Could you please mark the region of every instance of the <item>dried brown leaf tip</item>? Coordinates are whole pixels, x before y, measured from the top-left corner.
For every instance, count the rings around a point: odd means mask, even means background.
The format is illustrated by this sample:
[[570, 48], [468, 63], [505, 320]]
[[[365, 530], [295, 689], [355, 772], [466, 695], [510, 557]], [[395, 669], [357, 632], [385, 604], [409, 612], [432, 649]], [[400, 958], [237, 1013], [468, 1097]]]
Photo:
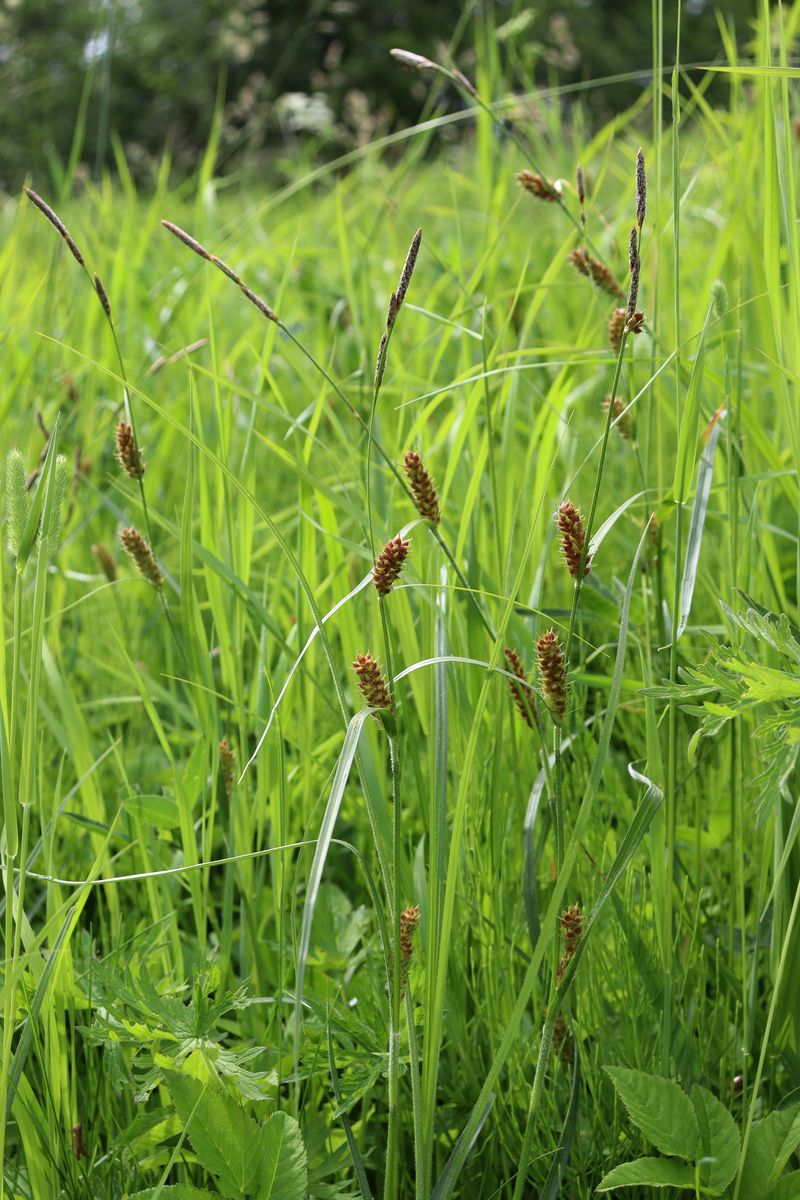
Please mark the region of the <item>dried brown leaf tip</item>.
[[114, 582], [117, 578], [117, 568], [116, 563], [108, 547], [103, 543], [97, 543], [92, 546], [92, 552], [102, 572], [109, 582]]
[[383, 550], [376, 560], [373, 570], [373, 581], [380, 596], [387, 596], [399, 577], [408, 554], [411, 542], [399, 536], [387, 542]]
[[557, 970], [556, 983], [560, 982], [570, 962], [574, 957], [581, 939], [583, 923], [583, 915], [579, 905], [575, 904], [566, 909], [559, 918], [560, 922], [563, 942], [563, 953]]
[[608, 329], [609, 342], [614, 352], [618, 354], [622, 341], [622, 336], [625, 329], [626, 321], [626, 310], [620, 307], [616, 309], [609, 322]]
[[138, 572], [160, 592], [163, 587], [163, 578], [150, 546], [133, 526], [122, 530], [120, 534], [120, 541], [123, 548]]
[[560, 724], [563, 720], [566, 712], [567, 694], [566, 668], [562, 649], [558, 638], [553, 630], [549, 630], [539, 638], [536, 648], [543, 696], [554, 720]]
[[352, 665], [357, 678], [359, 688], [365, 701], [370, 708], [386, 710], [392, 708], [391, 698], [388, 689], [377, 662], [369, 653], [357, 655]]
[[418, 905], [406, 906], [400, 917], [400, 962], [401, 992], [406, 988], [409, 967], [413, 956], [413, 947], [414, 935], [420, 919], [420, 909]]
[[73, 256], [80, 266], [85, 268], [85, 261], [80, 250], [64, 224], [50, 206], [32, 189], [24, 187], [25, 194], [41, 212], [62, 237]]
[[608, 267], [599, 260], [593, 257], [583, 248], [578, 248], [569, 254], [569, 260], [581, 274], [591, 279], [594, 284], [601, 290], [616, 298], [624, 297], [624, 292]]
[[142, 451], [137, 449], [131, 425], [126, 422], [122, 421], [117, 425], [115, 434], [116, 448], [116, 455], [121, 467], [130, 478], [137, 480], [141, 479], [146, 469], [144, 464]]
[[638, 149], [636, 160], [636, 210], [637, 224], [640, 232], [644, 223], [646, 212], [646, 200], [647, 186], [644, 154], [641, 148]]
[[[581, 513], [568, 499], [558, 509], [556, 515], [556, 522], [561, 536], [561, 551], [570, 574], [573, 578], [578, 579], [581, 569], [581, 559], [584, 551], [585, 539], [585, 527]], [[583, 576], [588, 575], [590, 568], [590, 557], [587, 553], [583, 568]]]
[[[514, 703], [521, 717], [529, 727], [533, 728], [534, 721], [538, 725], [538, 717], [534, 708], [533, 695], [527, 688], [522, 688], [511, 679], [507, 679], [507, 683]], [[527, 682], [527, 674], [524, 669], [521, 659], [517, 651], [507, 647], [504, 651], [509, 670], [520, 680]]]
[[432, 480], [424, 466], [419, 454], [409, 449], [404, 456], [403, 465], [416, 506], [421, 516], [436, 526], [440, 521], [440, 510], [438, 496]]
[[[635, 422], [632, 414], [621, 397], [615, 397], [613, 401], [613, 410], [612, 419], [614, 427], [619, 435], [626, 441], [633, 442], [635, 437]], [[607, 413], [611, 404], [611, 396], [607, 395], [603, 401], [603, 411]]]
[[235, 781], [236, 753], [228, 739], [224, 738], [219, 741], [219, 751], [220, 771], [224, 784], [227, 797], [231, 797]]
[[550, 183], [539, 174], [526, 169], [517, 173], [517, 179], [522, 188], [541, 200], [548, 202], [557, 202], [561, 200], [561, 190], [559, 185]]

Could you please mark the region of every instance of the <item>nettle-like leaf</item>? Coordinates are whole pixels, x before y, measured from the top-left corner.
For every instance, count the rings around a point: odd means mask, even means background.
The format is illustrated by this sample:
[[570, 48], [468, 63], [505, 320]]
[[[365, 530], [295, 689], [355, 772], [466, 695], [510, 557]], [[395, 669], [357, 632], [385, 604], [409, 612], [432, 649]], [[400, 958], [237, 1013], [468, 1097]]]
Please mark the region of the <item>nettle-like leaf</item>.
[[678, 1085], [670, 1080], [633, 1069], [618, 1067], [605, 1067], [632, 1121], [655, 1147], [664, 1154], [676, 1156], [692, 1161], [697, 1154], [700, 1136], [697, 1118], [691, 1101]]
[[702, 1159], [700, 1176], [703, 1187], [713, 1195], [720, 1196], [734, 1177], [738, 1168], [741, 1145], [739, 1129], [730, 1113], [712, 1093], [700, 1085], [694, 1085], [691, 1092], [691, 1099], [698, 1121]]
[[767, 1200], [800, 1200], [800, 1171], [794, 1171], [780, 1179], [768, 1193]]
[[286, 1113], [276, 1111], [264, 1125], [264, 1150], [260, 1184], [257, 1194], [257, 1200], [304, 1200], [308, 1182], [308, 1169], [306, 1152], [298, 1122]]
[[168, 1185], [161, 1187], [152, 1187], [129, 1196], [129, 1200], [214, 1200], [214, 1193], [182, 1184]]
[[617, 1166], [606, 1175], [598, 1186], [597, 1191], [601, 1192], [616, 1188], [640, 1186], [661, 1187], [693, 1188], [695, 1181], [695, 1170], [690, 1164], [670, 1159], [644, 1157]]
[[214, 1177], [220, 1190], [227, 1196], [237, 1198], [256, 1194], [261, 1182], [265, 1153], [265, 1144], [258, 1127], [237, 1102], [216, 1082], [205, 1084], [185, 1073], [167, 1072], [166, 1083], [189, 1141], [203, 1167]]

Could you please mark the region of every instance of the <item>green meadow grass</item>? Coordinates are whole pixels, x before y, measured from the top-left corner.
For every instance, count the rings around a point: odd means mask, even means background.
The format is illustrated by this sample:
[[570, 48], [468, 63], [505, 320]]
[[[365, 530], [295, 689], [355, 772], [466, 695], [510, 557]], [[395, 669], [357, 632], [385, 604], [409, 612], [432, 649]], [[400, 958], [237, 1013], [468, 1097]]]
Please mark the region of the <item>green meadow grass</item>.
[[[729, 106], [708, 107], [709, 73], [676, 76], [595, 134], [582, 100], [563, 123], [559, 97], [509, 107], [525, 151], [481, 109], [457, 114], [468, 136], [442, 149], [453, 115], [439, 110], [409, 134], [309, 172], [281, 161], [282, 186], [240, 186], [215, 178], [213, 145], [196, 179], [172, 186], [168, 161], [150, 189], [137, 191], [128, 175], [73, 193], [70, 176], [31, 183], [56, 210], [109, 295], [114, 329], [65, 243], [25, 197], [4, 204], [0, 256], [3, 445], [38, 470], [22, 552], [0, 558], [5, 637], [0, 643], [1, 761], [4, 804], [3, 1185], [8, 1197], [433, 1197], [590, 1196], [615, 1165], [654, 1151], [633, 1125], [605, 1068], [621, 1066], [707, 1088], [731, 1111], [744, 1143], [717, 1193], [749, 1199], [746, 1147], [800, 1087], [798, 859], [800, 342], [800, 277], [792, 73], [781, 68], [799, 16], [775, 43], [761, 21], [750, 66], [739, 69], [730, 30], [720, 27]], [[615, 306], [567, 258], [581, 242], [574, 168], [587, 174], [586, 236], [626, 289], [636, 150], [643, 146], [649, 176], [639, 298], [647, 326], [614, 354], [606, 328]], [[569, 497], [603, 536], [578, 595], [561, 557], [553, 513]], [[557, 729], [542, 698], [534, 643], [550, 627], [571, 646], [567, 719]], [[371, 719], [350, 664], [367, 650], [394, 679], [395, 717]], [[376, 392], [372, 381], [389, 298], [418, 225], [424, 238]], [[403, 485], [402, 458], [416, 449], [438, 486], [442, 524], [423, 522]], [[369, 579], [376, 553], [402, 531], [412, 544], [400, 581], [382, 601]], [[169, 235], [160, 220], [173, 221], [223, 260], [281, 319], [266, 319], [227, 276]], [[161, 593], [134, 570], [118, 538], [131, 525], [150, 541], [164, 579]], [[131, 414], [147, 468], [139, 487], [114, 458], [115, 425]], [[520, 652], [542, 734], [523, 721], [510, 696], [504, 648]], [[577, 903], [584, 914], [580, 951], [564, 973], [558, 915]], [[516, 172], [535, 167], [562, 183], [563, 204], [542, 202], [516, 184]], [[488, 33], [476, 81], [481, 97], [503, 97]], [[406, 981], [398, 917], [407, 904], [421, 907]], [[616, 380], [633, 438], [609, 426], [602, 403]], [[70, 467], [60, 536], [54, 528], [58, 453]], [[117, 565], [110, 583], [91, 548], [105, 544]], [[222, 738], [236, 751], [236, 770], [219, 755]], [[800, 1139], [795, 1120], [782, 1167]]]

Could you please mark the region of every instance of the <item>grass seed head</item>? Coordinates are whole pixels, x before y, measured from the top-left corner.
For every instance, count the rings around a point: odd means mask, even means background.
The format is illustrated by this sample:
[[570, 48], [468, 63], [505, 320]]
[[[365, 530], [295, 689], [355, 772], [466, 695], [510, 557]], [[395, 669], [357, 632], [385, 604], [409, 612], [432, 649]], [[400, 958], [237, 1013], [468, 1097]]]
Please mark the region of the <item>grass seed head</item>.
[[219, 743], [219, 753], [220, 769], [227, 797], [230, 799], [233, 790], [235, 779], [236, 757], [236, 752], [227, 738], [222, 738]]
[[561, 959], [557, 970], [556, 981], [560, 982], [569, 964], [576, 952], [582, 935], [583, 915], [579, 905], [575, 904], [566, 909], [559, 919], [564, 947]]
[[538, 641], [536, 647], [543, 696], [554, 720], [558, 725], [562, 722], [566, 713], [567, 697], [567, 688], [566, 667], [562, 649], [558, 638], [552, 629], [543, 634]]
[[142, 450], [137, 448], [131, 425], [124, 421], [120, 421], [115, 430], [116, 456], [121, 467], [131, 479], [140, 480], [145, 472], [145, 467]]
[[19, 449], [13, 447], [8, 453], [6, 463], [6, 499], [8, 548], [15, 557], [19, 551], [30, 510], [30, 503], [26, 483], [26, 470], [23, 456]]
[[[379, 346], [374, 375], [373, 386], [376, 392], [380, 389], [384, 376], [386, 361], [386, 353], [389, 335], [388, 330], [384, 330]], [[396, 294], [392, 293], [393, 297]]]
[[712, 300], [718, 317], [722, 317], [728, 312], [729, 306], [729, 301], [727, 289], [724, 283], [721, 279], [716, 279], [712, 285], [711, 292]]
[[585, 203], [586, 195], [585, 175], [582, 167], [579, 163], [576, 167], [576, 187], [579, 203], [581, 207], [581, 221], [585, 225], [585, 215], [583, 211]]
[[133, 527], [123, 528], [120, 534], [120, 541], [123, 548], [131, 560], [135, 568], [156, 590], [161, 591], [163, 587], [163, 578], [151, 548], [139, 532]]
[[31, 201], [42, 213], [57, 231], [65, 242], [78, 264], [85, 269], [85, 260], [80, 250], [64, 224], [50, 206], [32, 189], [24, 187], [25, 193]]
[[643, 151], [640, 147], [636, 157], [636, 216], [638, 229], [641, 231], [645, 219], [646, 211], [646, 197], [647, 187], [645, 161]]
[[409, 449], [404, 456], [403, 465], [416, 506], [421, 516], [436, 526], [440, 521], [440, 512], [438, 496], [432, 480], [424, 466], [419, 454]]
[[210, 261], [211, 257], [209, 253], [198, 241], [177, 225], [167, 220], [162, 220], [161, 224], [179, 240], [201, 258]]
[[[633, 442], [635, 437], [635, 422], [631, 412], [621, 397], [614, 397], [612, 419], [616, 432], [626, 441]], [[603, 411], [607, 414], [611, 401], [611, 396], [607, 395], [603, 401]]]
[[588, 254], [584, 248], [578, 248], [570, 253], [569, 260], [581, 274], [591, 279], [599, 289], [616, 298], [624, 297], [624, 292], [608, 267], [599, 260]]
[[365, 701], [370, 708], [385, 710], [393, 707], [388, 689], [377, 662], [369, 653], [357, 655], [352, 665], [357, 678], [358, 684]]
[[546, 180], [539, 174], [526, 169], [518, 172], [517, 179], [522, 188], [541, 200], [552, 203], [561, 200], [561, 192], [559, 186]]
[[66, 455], [58, 455], [56, 459], [53, 480], [53, 498], [47, 526], [40, 531], [42, 537], [46, 537], [52, 551], [59, 545], [63, 529], [65, 501], [69, 471]]
[[[538, 724], [538, 718], [534, 706], [532, 693], [527, 689], [523, 689], [512, 680], [508, 678], [507, 683], [514, 703], [520, 715], [527, 725], [532, 728], [534, 721]], [[515, 649], [506, 647], [504, 653], [509, 669], [518, 679], [527, 682], [527, 676], [518, 653]]]
[[390, 51], [391, 56], [403, 66], [410, 70], [422, 71], [433, 70], [437, 70], [437, 64], [424, 56], [399, 48], [392, 48]]
[[413, 944], [414, 936], [420, 917], [420, 909], [418, 905], [406, 906], [400, 916], [400, 933], [401, 991], [406, 988], [409, 967], [413, 956]]
[[609, 322], [608, 329], [609, 342], [614, 352], [619, 353], [626, 322], [626, 310], [620, 307], [616, 309]]
[[102, 572], [105, 576], [109, 583], [117, 580], [117, 568], [116, 563], [107, 545], [103, 543], [97, 543], [92, 546], [92, 552]]
[[373, 570], [373, 581], [380, 596], [387, 596], [399, 577], [408, 554], [410, 542], [400, 536], [387, 542], [383, 550], [377, 558]]
[[110, 301], [107, 292], [103, 283], [99, 276], [95, 273], [93, 276], [93, 283], [96, 292], [109, 321], [113, 321]]
[[413, 237], [405, 260], [396, 292], [396, 313], [402, 307], [415, 267], [422, 239], [422, 229], [418, 228]]
[[[558, 509], [556, 515], [556, 523], [562, 536], [561, 548], [565, 563], [571, 576], [577, 580], [581, 569], [580, 565], [585, 543], [585, 527], [581, 513], [568, 499]], [[583, 567], [584, 576], [589, 573], [591, 556], [587, 555]]]

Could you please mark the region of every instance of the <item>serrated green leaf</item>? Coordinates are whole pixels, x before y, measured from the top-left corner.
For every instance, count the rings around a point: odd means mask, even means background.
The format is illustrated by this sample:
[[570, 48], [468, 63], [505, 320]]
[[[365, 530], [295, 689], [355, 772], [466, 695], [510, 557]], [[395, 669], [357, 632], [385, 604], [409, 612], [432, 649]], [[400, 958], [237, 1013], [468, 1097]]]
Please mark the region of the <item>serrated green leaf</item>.
[[734, 1177], [738, 1168], [741, 1146], [741, 1140], [739, 1130], [731, 1114], [711, 1092], [699, 1085], [693, 1085], [691, 1096], [700, 1129], [701, 1153], [705, 1161], [701, 1167], [701, 1181], [704, 1187], [716, 1195], [720, 1195]]
[[259, 1136], [257, 1126], [219, 1084], [213, 1083], [206, 1085], [186, 1073], [166, 1072], [166, 1082], [191, 1145], [205, 1169], [214, 1176], [221, 1191], [232, 1197], [253, 1194], [259, 1186], [265, 1157], [263, 1140]]
[[763, 1200], [766, 1184], [775, 1181], [800, 1139], [800, 1109], [796, 1106], [771, 1113], [753, 1126], [746, 1153], [738, 1200]]
[[644, 1157], [639, 1159], [620, 1164], [606, 1175], [598, 1186], [597, 1191], [607, 1191], [614, 1187], [642, 1186], [690, 1188], [694, 1186], [694, 1169], [689, 1164], [666, 1159]]
[[168, 1185], [161, 1187], [152, 1187], [129, 1196], [129, 1200], [214, 1200], [214, 1193], [182, 1184]]
[[618, 1067], [605, 1067], [633, 1122], [661, 1153], [691, 1160], [695, 1158], [699, 1142], [698, 1122], [690, 1099], [674, 1081], [637, 1070]]
[[286, 1113], [276, 1111], [264, 1125], [264, 1158], [257, 1200], [304, 1200], [307, 1188], [308, 1174], [306, 1153], [301, 1132], [297, 1121]]

